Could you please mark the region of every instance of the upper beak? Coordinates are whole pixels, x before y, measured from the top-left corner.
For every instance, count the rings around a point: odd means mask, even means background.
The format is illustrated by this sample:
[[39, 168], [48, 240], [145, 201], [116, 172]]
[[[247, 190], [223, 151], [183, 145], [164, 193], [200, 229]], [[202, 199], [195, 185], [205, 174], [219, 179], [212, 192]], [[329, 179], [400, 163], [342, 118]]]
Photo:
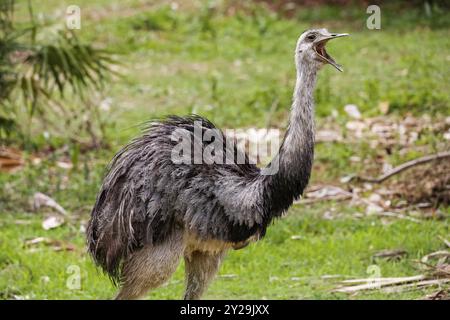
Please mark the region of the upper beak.
[[348, 36], [350, 35], [347, 33], [342, 33], [338, 34], [334, 33], [336, 34], [332, 34], [327, 38], [329, 39], [341, 37]]
[[339, 33], [341, 34], [335, 33], [333, 33], [323, 38], [317, 43], [316, 48], [320, 48], [319, 49], [315, 51], [327, 62], [332, 65], [338, 70], [341, 72], [343, 71], [342, 66], [340, 65], [330, 56], [328, 54], [325, 50], [325, 45], [329, 40], [334, 39], [341, 37], [349, 36], [349, 34], [347, 33]]

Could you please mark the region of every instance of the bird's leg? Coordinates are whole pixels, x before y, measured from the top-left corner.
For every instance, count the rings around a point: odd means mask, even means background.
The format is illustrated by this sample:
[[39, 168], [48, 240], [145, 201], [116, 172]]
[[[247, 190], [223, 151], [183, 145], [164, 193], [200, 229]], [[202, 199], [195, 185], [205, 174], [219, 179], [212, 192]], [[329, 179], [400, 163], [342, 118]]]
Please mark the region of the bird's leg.
[[184, 296], [184, 300], [195, 300], [199, 299], [218, 270], [225, 252], [223, 251], [216, 253], [198, 251], [194, 251], [185, 256], [185, 267], [186, 289]]
[[185, 248], [184, 236], [181, 232], [175, 232], [162, 243], [157, 245], [148, 245], [137, 251], [125, 262], [122, 275], [123, 281], [122, 287], [115, 299], [121, 300], [138, 299], [145, 295], [149, 290], [159, 287], [169, 279], [176, 269], [178, 265]]

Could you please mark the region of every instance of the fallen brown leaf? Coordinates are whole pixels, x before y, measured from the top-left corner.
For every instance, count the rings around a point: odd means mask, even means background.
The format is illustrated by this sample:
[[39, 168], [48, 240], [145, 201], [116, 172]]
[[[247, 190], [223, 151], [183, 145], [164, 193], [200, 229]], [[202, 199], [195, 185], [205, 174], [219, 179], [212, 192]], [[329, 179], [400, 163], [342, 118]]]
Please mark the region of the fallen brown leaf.
[[48, 230], [56, 228], [60, 226], [64, 223], [64, 219], [62, 217], [58, 216], [48, 216], [42, 223], [42, 225], [43, 229]]
[[4, 147], [0, 146], [0, 171], [5, 172], [11, 172], [9, 173], [15, 172], [21, 169], [23, 165], [24, 161], [23, 163], [22, 155], [20, 150], [9, 147]]

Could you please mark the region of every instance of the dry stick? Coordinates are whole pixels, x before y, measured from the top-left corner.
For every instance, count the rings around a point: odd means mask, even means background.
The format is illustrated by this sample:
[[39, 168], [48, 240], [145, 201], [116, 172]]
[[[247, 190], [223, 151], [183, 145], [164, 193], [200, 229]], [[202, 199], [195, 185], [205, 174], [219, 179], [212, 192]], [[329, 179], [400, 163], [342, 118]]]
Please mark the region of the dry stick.
[[310, 204], [318, 202], [327, 201], [343, 201], [353, 198], [351, 197], [353, 196], [349, 195], [342, 194], [340, 197], [326, 196], [322, 198], [303, 198], [300, 200], [293, 202], [296, 204]]
[[375, 278], [362, 278], [354, 279], [342, 280], [341, 283], [344, 284], [361, 284], [376, 283], [380, 284], [381, 283], [404, 283], [406, 279], [406, 281], [416, 281], [423, 280], [425, 276], [423, 275], [416, 275], [418, 276], [401, 277], [397, 277]]
[[373, 215], [381, 216], [398, 218], [401, 219], [405, 219], [414, 222], [419, 223], [423, 222], [420, 220], [415, 218], [399, 213], [384, 211], [385, 212], [380, 212], [370, 213]]
[[444, 242], [446, 246], [450, 248], [450, 241], [449, 241], [443, 237], [441, 236], [438, 237]]
[[406, 283], [421, 281], [426, 279], [425, 275], [417, 275], [417, 276], [397, 278], [391, 279], [383, 282], [383, 278], [378, 278], [374, 279], [368, 278], [369, 283], [351, 286], [337, 288], [331, 291], [333, 292], [342, 292], [347, 293], [359, 291], [364, 290], [379, 289], [382, 287], [391, 286]]
[[386, 287], [381, 289], [382, 292], [390, 293], [399, 292], [403, 292], [413, 290], [417, 288], [418, 287], [425, 287], [437, 285], [439, 286], [446, 283], [450, 282], [450, 279], [433, 279], [431, 280], [425, 280], [411, 283], [403, 285]]
[[355, 176], [355, 179], [359, 181], [373, 183], [381, 183], [391, 177], [411, 167], [422, 164], [434, 161], [439, 159], [450, 158], [450, 152], [443, 152], [432, 155], [429, 155], [406, 162], [394, 168], [388, 172], [376, 178], [370, 177], [363, 177]]
[[[366, 199], [358, 197], [356, 194], [343, 190], [341, 194], [336, 196], [326, 196], [322, 198], [302, 198], [294, 202], [294, 204], [312, 204], [316, 202], [329, 201], [327, 200], [341, 201], [345, 201], [351, 199], [357, 202], [362, 203], [366, 205], [375, 205], [374, 203]], [[390, 211], [385, 211], [381, 212], [370, 213], [373, 215], [405, 219], [414, 222], [419, 223], [423, 222], [420, 220], [403, 214]], [[315, 189], [316, 190], [320, 190], [320, 187]]]

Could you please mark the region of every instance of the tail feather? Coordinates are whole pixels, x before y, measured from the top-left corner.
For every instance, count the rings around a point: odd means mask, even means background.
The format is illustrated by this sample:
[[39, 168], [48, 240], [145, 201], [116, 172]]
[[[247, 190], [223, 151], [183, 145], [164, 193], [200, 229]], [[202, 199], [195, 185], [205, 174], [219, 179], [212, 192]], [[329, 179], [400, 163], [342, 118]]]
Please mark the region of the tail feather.
[[129, 218], [132, 218], [130, 207], [133, 201], [133, 193], [129, 191], [119, 179], [114, 185], [108, 188], [107, 184], [102, 186], [102, 190], [93, 209], [87, 232], [88, 249], [94, 260], [110, 277], [114, 283], [120, 282], [121, 268], [121, 263], [136, 246], [135, 235], [135, 231]]

